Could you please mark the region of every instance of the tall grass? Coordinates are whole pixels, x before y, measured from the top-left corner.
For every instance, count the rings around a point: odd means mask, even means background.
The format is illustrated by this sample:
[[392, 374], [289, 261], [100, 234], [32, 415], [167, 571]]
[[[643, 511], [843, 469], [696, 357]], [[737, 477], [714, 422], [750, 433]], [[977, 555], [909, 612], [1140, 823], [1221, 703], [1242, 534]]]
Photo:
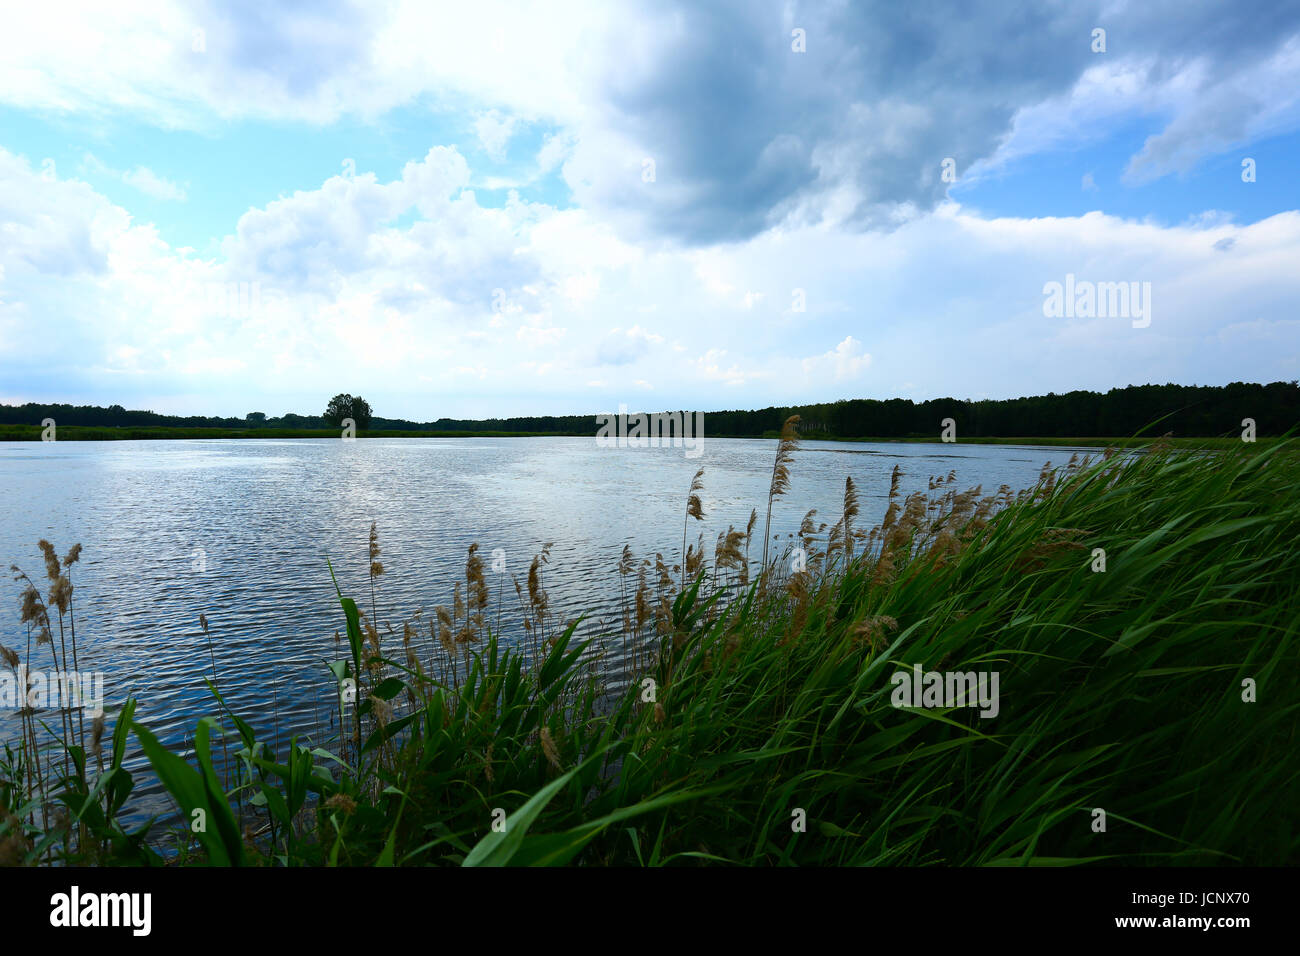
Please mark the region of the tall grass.
[[[595, 645], [577, 638], [578, 621], [554, 625], [535, 560], [520, 607], [537, 651], [505, 647], [482, 611], [481, 567], [467, 561], [469, 603], [430, 621], [428, 647], [405, 632], [401, 655], [340, 591], [349, 655], [331, 667], [341, 689], [356, 680], [354, 696], [340, 695], [338, 746], [276, 752], [226, 708], [197, 727], [193, 763], [165, 751], [126, 709], [118, 718], [110, 767], [79, 800], [67, 779], [53, 793], [71, 810], [63, 826], [87, 825], [94, 840], [58, 838], [13, 777], [0, 786], [8, 858], [34, 863], [51, 855], [88, 862], [160, 861], [159, 847], [121, 830], [103, 810], [123, 800], [119, 745], [132, 730], [187, 821], [198, 808], [213, 822], [201, 835], [186, 829], [171, 848], [184, 860], [229, 864], [1032, 865], [1106, 863], [1270, 864], [1294, 861], [1300, 851], [1300, 761], [1296, 760], [1300, 505], [1294, 493], [1300, 456], [1291, 441], [1201, 453], [1163, 448], [1048, 470], [1032, 490], [956, 491], [951, 475], [904, 499], [895, 472], [885, 519], [873, 529], [855, 529], [856, 489], [846, 483], [843, 513], [827, 534], [807, 516], [798, 541], [804, 560], [767, 552], [755, 577], [733, 529], [721, 536], [711, 575], [702, 549], [683, 554], [686, 583], [678, 588], [658, 555], [659, 613], [642, 561], [637, 590], [646, 607], [625, 604], [624, 626], [652, 647], [623, 691], [608, 695], [584, 664]], [[983, 720], [973, 708], [913, 709], [893, 706], [891, 675], [918, 664], [928, 671], [998, 671], [1001, 696], [998, 716]], [[214, 770], [210, 741], [217, 732], [236, 740], [244, 773], [227, 787]], [[252, 831], [230, 803], [240, 794], [272, 824]], [[795, 449], [781, 436], [768, 510], [787, 488], [775, 479]]]

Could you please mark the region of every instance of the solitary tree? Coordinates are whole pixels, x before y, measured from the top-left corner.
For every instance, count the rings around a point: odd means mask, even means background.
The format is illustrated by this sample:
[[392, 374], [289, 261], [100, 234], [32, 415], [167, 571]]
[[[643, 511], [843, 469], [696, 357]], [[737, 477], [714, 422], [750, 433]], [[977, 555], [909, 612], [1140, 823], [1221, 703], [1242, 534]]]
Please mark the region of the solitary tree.
[[354, 420], [358, 429], [365, 429], [369, 428], [372, 417], [372, 411], [370, 405], [360, 395], [353, 398], [351, 416]]
[[371, 420], [372, 414], [370, 405], [360, 396], [355, 397], [345, 393], [340, 393], [331, 399], [323, 415], [326, 422], [335, 426], [340, 426], [345, 419], [352, 419], [358, 429], [368, 429]]

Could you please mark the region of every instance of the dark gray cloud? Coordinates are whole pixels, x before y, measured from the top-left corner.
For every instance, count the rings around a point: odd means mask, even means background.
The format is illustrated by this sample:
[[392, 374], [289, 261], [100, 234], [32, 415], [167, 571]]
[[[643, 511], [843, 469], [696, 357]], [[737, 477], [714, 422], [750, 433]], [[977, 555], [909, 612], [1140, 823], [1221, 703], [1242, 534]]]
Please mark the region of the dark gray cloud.
[[[806, 222], [830, 213], [864, 228], [884, 227], [941, 202], [949, 185], [940, 178], [942, 160], [952, 157], [958, 174], [998, 150], [1018, 110], [1066, 93], [1102, 55], [1149, 66], [1151, 82], [1174, 75], [1200, 57], [1208, 88], [1255, 64], [1300, 30], [1300, 3], [1263, 8], [1178, 0], [1138, 4], [1103, 15], [1104, 3], [999, 2], [995, 4], [870, 2], [796, 7], [788, 20], [780, 5], [737, 0], [709, 5], [654, 1], [639, 10], [641, 57], [612, 50], [601, 81], [605, 111], [599, 118], [603, 134], [586, 141], [585, 179], [571, 183], [579, 199], [620, 215], [631, 230], [696, 244], [745, 239], [782, 220]], [[656, 161], [656, 183], [631, 189], [616, 152], [631, 142]], [[1201, 135], [1191, 147], [1174, 129], [1162, 152], [1210, 148], [1240, 134], [1243, 118], [1227, 109], [1223, 137]], [[1096, 26], [1107, 30], [1107, 53], [1093, 53], [1090, 34]], [[806, 30], [806, 53], [792, 52], [791, 29]], [[1242, 102], [1246, 114], [1263, 105]]]

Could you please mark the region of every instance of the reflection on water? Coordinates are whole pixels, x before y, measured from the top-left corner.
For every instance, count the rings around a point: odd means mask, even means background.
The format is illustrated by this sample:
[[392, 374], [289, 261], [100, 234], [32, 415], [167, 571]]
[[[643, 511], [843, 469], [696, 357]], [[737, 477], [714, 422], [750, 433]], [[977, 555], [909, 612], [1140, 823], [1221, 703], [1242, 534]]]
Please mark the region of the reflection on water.
[[[247, 440], [0, 443], [0, 558], [44, 582], [37, 540], [47, 538], [61, 554], [78, 541], [85, 549], [73, 572], [81, 671], [104, 670], [110, 726], [123, 699], [139, 698], [137, 717], [171, 746], [184, 747], [198, 717], [216, 711], [204, 681], [213, 674], [231, 706], [263, 735], [326, 737], [334, 701], [324, 661], [345, 656], [333, 635], [344, 627], [326, 562], [331, 561], [344, 592], [369, 608], [367, 532], [377, 521], [384, 568], [376, 598], [379, 621], [395, 627], [417, 610], [451, 603], [453, 583], [463, 578], [467, 547], [477, 541], [488, 568], [495, 548], [506, 555], [504, 576], [488, 571], [494, 621], [499, 587], [506, 641], [523, 641], [511, 576], [524, 582], [533, 555], [553, 541], [545, 585], [558, 619], [589, 613], [595, 622], [617, 619], [618, 558], [627, 543], [638, 559], [661, 552], [669, 566], [679, 561], [686, 492], [697, 466], [705, 467], [704, 522], [691, 521], [691, 541], [702, 530], [710, 557], [715, 537], [731, 524], [743, 529], [753, 507], [761, 508], [757, 542], [776, 442], [709, 439], [700, 458], [688, 458], [680, 448], [599, 448], [593, 438], [467, 439]], [[829, 524], [838, 519], [845, 475], [858, 485], [862, 528], [882, 518], [894, 463], [904, 470], [903, 492], [925, 489], [929, 477], [957, 470], [957, 487], [1032, 486], [1044, 462], [1063, 465], [1074, 448], [807, 442], [796, 454], [789, 494], [774, 508], [773, 534], [792, 534], [810, 507]], [[0, 643], [22, 651], [27, 636], [18, 618], [16, 583], [8, 611], [0, 614]], [[19, 722], [12, 712], [0, 712], [0, 736], [16, 742]], [[161, 813], [168, 806], [155, 787], [145, 807]], [[199, 627], [200, 613], [210, 621], [211, 647]], [[619, 671], [617, 644], [603, 666]]]

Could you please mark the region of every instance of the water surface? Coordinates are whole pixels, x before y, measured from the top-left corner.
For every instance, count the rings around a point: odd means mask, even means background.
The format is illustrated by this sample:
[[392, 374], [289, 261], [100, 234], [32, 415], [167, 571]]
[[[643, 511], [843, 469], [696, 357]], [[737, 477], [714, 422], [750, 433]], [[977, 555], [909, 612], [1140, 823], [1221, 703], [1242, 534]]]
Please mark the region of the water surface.
[[[184, 747], [198, 717], [216, 712], [203, 678], [214, 676], [232, 708], [265, 735], [326, 737], [333, 698], [324, 660], [345, 657], [334, 637], [344, 626], [326, 562], [331, 561], [344, 592], [369, 608], [367, 533], [377, 521], [384, 568], [376, 597], [378, 620], [398, 628], [414, 611], [451, 603], [453, 582], [463, 578], [468, 544], [478, 541], [488, 566], [495, 548], [504, 551], [505, 574], [488, 573], [494, 618], [498, 588], [506, 600], [502, 621], [508, 641], [522, 640], [512, 576], [525, 582], [529, 564], [544, 543], [553, 542], [544, 582], [553, 608], [565, 619], [584, 612], [614, 622], [620, 588], [616, 566], [625, 543], [639, 559], [661, 552], [670, 565], [680, 561], [685, 494], [696, 468], [704, 466], [704, 522], [690, 521], [691, 541], [703, 530], [710, 559], [717, 532], [747, 524], [751, 508], [759, 507], [758, 549], [775, 441], [709, 439], [696, 459], [679, 448], [599, 448], [592, 438], [543, 438], [304, 440], [221, 440], [0, 443], [0, 561], [22, 567], [47, 590], [37, 540], [49, 539], [61, 555], [78, 542], [84, 551], [73, 573], [81, 670], [104, 670], [110, 717], [130, 694], [140, 699], [137, 717], [171, 746]], [[904, 492], [926, 488], [929, 477], [957, 472], [956, 488], [1029, 487], [1046, 461], [1062, 466], [1076, 448], [987, 445], [805, 442], [796, 454], [789, 494], [774, 508], [772, 534], [794, 533], [809, 507], [829, 525], [839, 518], [846, 474], [858, 485], [861, 528], [877, 524], [885, 511], [891, 468], [902, 465]], [[0, 616], [0, 643], [22, 652], [27, 636], [18, 618], [16, 582]], [[12, 711], [0, 711], [0, 737], [16, 742], [19, 722]], [[168, 806], [155, 789], [145, 806], [160, 812]], [[199, 629], [200, 613], [210, 620], [211, 645]], [[48, 649], [41, 649], [32, 666], [49, 668]], [[617, 652], [601, 665], [618, 672]]]

